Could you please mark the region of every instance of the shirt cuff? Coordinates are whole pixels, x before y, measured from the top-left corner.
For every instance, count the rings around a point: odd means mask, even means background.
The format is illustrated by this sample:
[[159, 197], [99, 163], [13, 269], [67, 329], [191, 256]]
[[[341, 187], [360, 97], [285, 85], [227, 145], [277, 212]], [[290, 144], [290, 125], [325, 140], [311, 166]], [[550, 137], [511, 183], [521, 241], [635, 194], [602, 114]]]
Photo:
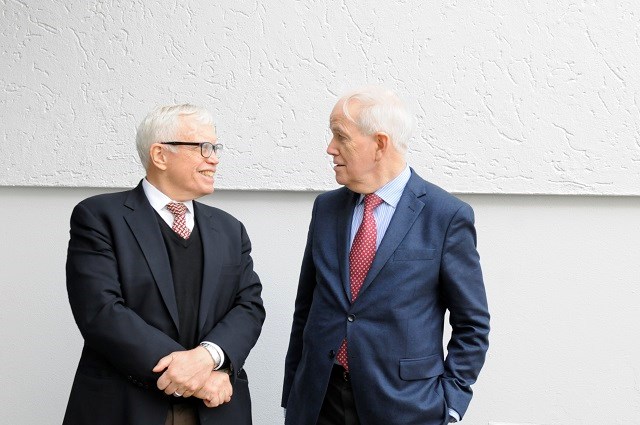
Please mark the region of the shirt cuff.
[[460, 416], [458, 412], [451, 408], [449, 408], [448, 411], [450, 418], [451, 418], [455, 419], [453, 421], [451, 420], [448, 422], [456, 422], [460, 421]]
[[223, 350], [216, 344], [208, 341], [204, 341], [199, 344], [202, 346], [208, 351], [212, 358], [214, 363], [214, 367], [213, 370], [217, 370], [221, 368], [225, 360], [225, 356]]

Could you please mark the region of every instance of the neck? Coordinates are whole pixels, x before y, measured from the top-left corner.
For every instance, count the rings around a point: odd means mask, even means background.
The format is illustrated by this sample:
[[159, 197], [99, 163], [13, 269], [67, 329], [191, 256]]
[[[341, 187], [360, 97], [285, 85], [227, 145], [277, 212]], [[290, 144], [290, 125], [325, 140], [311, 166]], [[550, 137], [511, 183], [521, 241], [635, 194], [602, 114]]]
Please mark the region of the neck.
[[403, 171], [406, 166], [406, 162], [402, 156], [392, 161], [389, 161], [385, 163], [379, 163], [379, 169], [370, 184], [360, 190], [354, 190], [355, 192], [364, 194], [373, 193], [394, 179]]
[[174, 201], [180, 202], [184, 202], [192, 200], [187, 196], [176, 191], [172, 187], [172, 185], [156, 173], [147, 170], [146, 178], [148, 182], [165, 195]]
[[390, 166], [386, 168], [383, 174], [384, 178], [382, 184], [379, 185], [378, 189], [391, 181], [397, 177], [404, 170], [406, 166], [406, 162], [403, 157], [398, 160], [393, 162]]

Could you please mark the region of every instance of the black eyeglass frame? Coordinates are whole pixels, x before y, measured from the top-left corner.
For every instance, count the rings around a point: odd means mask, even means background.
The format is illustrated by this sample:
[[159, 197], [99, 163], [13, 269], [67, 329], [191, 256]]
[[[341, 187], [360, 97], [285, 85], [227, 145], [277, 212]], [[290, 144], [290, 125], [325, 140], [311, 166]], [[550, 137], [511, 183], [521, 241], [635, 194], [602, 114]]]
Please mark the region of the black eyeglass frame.
[[[164, 145], [181, 146], [199, 146], [200, 150], [201, 156], [205, 158], [210, 158], [211, 154], [215, 153], [217, 157], [219, 156], [225, 145], [218, 143], [214, 144], [209, 142], [189, 142], [171, 141], [169, 142], [159, 142]], [[205, 155], [205, 149], [211, 149], [209, 155]], [[211, 145], [211, 148], [206, 147]]]

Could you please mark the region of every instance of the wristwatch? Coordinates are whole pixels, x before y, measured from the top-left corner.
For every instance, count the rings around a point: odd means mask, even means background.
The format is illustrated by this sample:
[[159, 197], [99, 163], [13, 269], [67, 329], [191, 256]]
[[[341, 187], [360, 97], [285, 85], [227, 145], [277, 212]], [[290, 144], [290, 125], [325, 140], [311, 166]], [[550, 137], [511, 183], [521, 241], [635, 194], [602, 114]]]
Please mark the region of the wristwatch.
[[203, 347], [208, 351], [211, 356], [213, 360], [214, 364], [213, 370], [217, 370], [221, 365], [221, 359], [219, 354], [212, 343], [206, 341], [202, 341], [199, 345]]

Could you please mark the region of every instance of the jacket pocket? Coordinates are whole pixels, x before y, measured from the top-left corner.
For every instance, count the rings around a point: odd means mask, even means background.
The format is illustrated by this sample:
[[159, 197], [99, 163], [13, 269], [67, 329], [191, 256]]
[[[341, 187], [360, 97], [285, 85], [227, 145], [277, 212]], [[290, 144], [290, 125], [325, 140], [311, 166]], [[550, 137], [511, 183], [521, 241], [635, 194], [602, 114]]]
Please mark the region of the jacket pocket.
[[427, 260], [431, 260], [435, 258], [436, 253], [436, 249], [398, 249], [394, 254], [393, 261], [404, 261]]
[[413, 380], [425, 379], [441, 375], [444, 373], [444, 363], [440, 354], [435, 354], [427, 357], [412, 359], [404, 359], [400, 360], [399, 365], [400, 375], [401, 379], [410, 381]]

